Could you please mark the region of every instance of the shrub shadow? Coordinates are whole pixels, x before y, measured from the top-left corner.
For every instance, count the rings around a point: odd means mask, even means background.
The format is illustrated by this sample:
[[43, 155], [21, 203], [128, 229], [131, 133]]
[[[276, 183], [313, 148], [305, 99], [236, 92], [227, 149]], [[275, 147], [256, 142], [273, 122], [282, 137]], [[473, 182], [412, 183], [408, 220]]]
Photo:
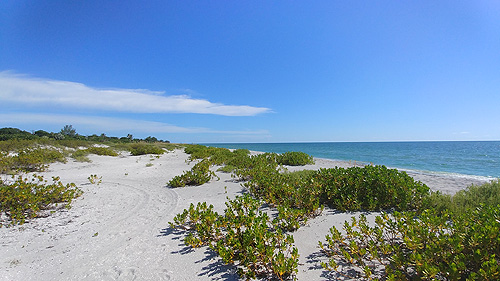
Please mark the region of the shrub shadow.
[[[195, 262], [196, 263], [208, 263], [201, 269], [204, 270], [197, 275], [200, 276], [204, 276], [213, 277], [216, 279], [233, 281], [239, 280], [239, 276], [235, 265], [230, 265], [226, 264], [218, 257], [217, 253], [207, 247], [203, 247], [205, 250], [204, 254], [206, 254], [204, 258]], [[179, 240], [179, 250], [171, 251], [171, 254], [179, 254], [183, 255], [191, 253], [195, 251], [192, 247], [185, 245], [181, 238], [183, 238], [187, 232], [186, 230], [179, 229], [168, 227], [161, 230], [157, 236], [169, 236], [173, 235], [173, 240]]]
[[198, 274], [200, 276], [205, 276], [212, 277], [217, 276], [225, 280], [235, 280], [233, 281], [239, 280], [239, 276], [237, 273], [236, 266], [234, 265], [225, 264], [218, 256], [215, 252], [208, 248], [205, 251], [205, 258], [196, 262], [197, 263], [204, 263], [208, 262], [210, 263], [203, 267], [203, 271]]

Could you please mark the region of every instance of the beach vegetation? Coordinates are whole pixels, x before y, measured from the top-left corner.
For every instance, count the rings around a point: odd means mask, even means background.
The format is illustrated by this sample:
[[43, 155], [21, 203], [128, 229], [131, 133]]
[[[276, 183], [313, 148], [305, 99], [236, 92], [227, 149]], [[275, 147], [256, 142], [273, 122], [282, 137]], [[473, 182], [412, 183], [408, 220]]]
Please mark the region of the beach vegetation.
[[[55, 143], [52, 141], [71, 140], [76, 140], [97, 143], [121, 143], [142, 142], [146, 141], [152, 143], [161, 143], [166, 144], [171, 143], [167, 140], [161, 140], [151, 136], [144, 139], [136, 138], [129, 134], [125, 137], [120, 138], [118, 137], [108, 136], [104, 133], [99, 135], [94, 134], [86, 136], [76, 133], [76, 129], [71, 125], [66, 125], [58, 132], [49, 132], [42, 130], [31, 132], [24, 131], [16, 128], [0, 128], [0, 141], [13, 140], [19, 141], [20, 140], [30, 140], [38, 142], [50, 140], [52, 145]], [[77, 146], [70, 146], [76, 149]]]
[[178, 214], [170, 224], [172, 228], [182, 229], [188, 233], [184, 240], [185, 244], [195, 248], [203, 246], [207, 246], [219, 255], [225, 264], [233, 264], [237, 266], [239, 275], [243, 278], [269, 278], [277, 280], [285, 280], [296, 275], [298, 263], [298, 250], [293, 245], [293, 235], [287, 234], [277, 227], [266, 213], [259, 210], [262, 203], [247, 194], [228, 201], [223, 216], [214, 211], [212, 205], [207, 206], [206, 202], [198, 203], [195, 208], [194, 203], [182, 213]]
[[150, 154], [162, 154], [166, 151], [165, 150], [159, 146], [149, 143], [132, 143], [128, 145], [128, 149], [133, 156], [136, 156]]
[[206, 183], [215, 178], [220, 179], [210, 168], [211, 164], [206, 158], [193, 166], [191, 170], [185, 172], [181, 175], [176, 176], [171, 179], [168, 183], [169, 186], [175, 188], [179, 187], [192, 186], [197, 186]]
[[71, 157], [80, 162], [90, 162], [90, 160], [87, 156], [90, 154], [100, 155], [105, 156], [118, 156], [118, 153], [113, 149], [109, 147], [102, 147], [92, 146], [87, 148], [75, 150], [71, 155]]
[[74, 129], [72, 125], [66, 125], [61, 129], [60, 133], [65, 136], [72, 138], [76, 137], [77, 136], [76, 129]]
[[34, 172], [40, 172], [46, 170], [48, 166], [48, 164], [56, 162], [66, 162], [65, 155], [57, 149], [49, 148], [25, 148], [14, 153], [0, 152], [0, 173]]
[[98, 176], [97, 174], [93, 174], [89, 176], [88, 179], [90, 183], [90, 184], [97, 185], [98, 185], [102, 183], [102, 176]]
[[[265, 161], [271, 161], [263, 154], [255, 157], [266, 159], [256, 163], [248, 168], [241, 169], [236, 172], [239, 177], [246, 180], [242, 185], [248, 189], [252, 195], [265, 201], [272, 206], [281, 208], [289, 214], [293, 214], [289, 220], [294, 221], [291, 226], [297, 226], [297, 222], [306, 222], [308, 218], [314, 217], [320, 214], [325, 206], [342, 211], [351, 211], [406, 210], [416, 210], [420, 208], [424, 199], [428, 196], [429, 188], [425, 185], [415, 180], [403, 172], [381, 166], [368, 166], [362, 167], [321, 169], [317, 171], [283, 172], [276, 163], [267, 165]], [[292, 230], [296, 227], [292, 227], [287, 230]]]
[[434, 210], [428, 209], [418, 214], [414, 212], [403, 212], [383, 213], [375, 218], [375, 226], [369, 226], [365, 216], [361, 215], [359, 219], [353, 218], [350, 223], [346, 221], [343, 228], [344, 233], [332, 226], [325, 243], [319, 241], [319, 246], [325, 255], [329, 256], [329, 261], [321, 264], [327, 270], [336, 271], [339, 275], [347, 279], [368, 280], [498, 280], [500, 276], [500, 205], [494, 206], [482, 205], [472, 211], [458, 215], [452, 215], [448, 212], [440, 213]]
[[71, 206], [72, 200], [80, 196], [82, 192], [74, 183], [64, 184], [60, 181], [59, 177], [52, 177], [52, 184], [42, 176], [33, 175], [32, 177], [12, 176], [11, 180], [0, 178], [0, 226], [9, 226], [17, 224], [22, 224], [27, 220], [38, 217], [42, 215], [42, 211], [59, 206], [67, 208]]
[[415, 210], [420, 208], [424, 199], [429, 193], [429, 188], [423, 183], [416, 181], [405, 172], [394, 169], [389, 169], [384, 166], [372, 166], [368, 165], [363, 167], [320, 169], [313, 177], [313, 186], [317, 186], [319, 189], [321, 201], [330, 207], [342, 211], [348, 211], [363, 210], [372, 211], [393, 209], [400, 210]]
[[290, 152], [290, 151], [278, 155], [276, 160], [278, 164], [282, 165], [295, 166], [302, 166], [310, 164], [314, 164], [314, 160], [313, 157], [303, 152]]
[[38, 136], [31, 134], [30, 132], [24, 131], [16, 128], [12, 128], [8, 127], [10, 128], [1, 128], [0, 131], [0, 141], [11, 140], [21, 139], [28, 140], [34, 139]]
[[[309, 171], [288, 172], [284, 165], [301, 165], [312, 164], [312, 157], [301, 153], [267, 153], [252, 155], [245, 151], [235, 153], [227, 149], [211, 148], [199, 145], [185, 147], [185, 152], [190, 154], [190, 160], [202, 159], [200, 163], [204, 163], [206, 172], [210, 165], [225, 165], [231, 167], [234, 177], [242, 181], [242, 185], [249, 191], [244, 200], [253, 202], [255, 210], [259, 209], [264, 204], [275, 209], [277, 213], [273, 219], [269, 219], [266, 213], [262, 213], [262, 217], [256, 215], [256, 211], [248, 211], [248, 206], [235, 217], [226, 212], [226, 217], [229, 221], [218, 221], [212, 209], [205, 203], [200, 203], [195, 209], [194, 205], [177, 216], [171, 227], [185, 226], [190, 230], [185, 239], [186, 244], [195, 247], [207, 245], [217, 252], [226, 263], [232, 263], [236, 260], [248, 269], [240, 272], [246, 278], [263, 277], [250, 269], [255, 265], [248, 266], [248, 252], [240, 252], [225, 242], [230, 242], [237, 246], [247, 246], [251, 249], [255, 249], [255, 245], [244, 244], [236, 238], [226, 239], [213, 237], [232, 237], [244, 230], [238, 230], [241, 221], [247, 222], [256, 220], [260, 222], [267, 221], [258, 228], [248, 225], [244, 226], [245, 242], [254, 241], [248, 237], [265, 237], [277, 235], [283, 239], [294, 239], [287, 232], [296, 230], [306, 223], [308, 219], [321, 213], [325, 205], [340, 210], [380, 210], [384, 209], [407, 210], [414, 210], [419, 208], [423, 199], [428, 193], [428, 187], [410, 177], [406, 173], [380, 166], [371, 166], [348, 169], [338, 168]], [[280, 255], [281, 263], [288, 277], [297, 270], [296, 258], [298, 254], [295, 249]], [[192, 170], [173, 178], [169, 183], [171, 187], [189, 185], [188, 179], [192, 177], [196, 164]], [[260, 263], [260, 270], [267, 268], [266, 274], [283, 277]], [[253, 253], [254, 256], [264, 255], [268, 259], [276, 253], [269, 249], [267, 253]], [[206, 231], [213, 226], [219, 226], [218, 230]], [[226, 204], [230, 211], [233, 200]], [[200, 217], [206, 217], [199, 222]]]
[[489, 206], [493, 206], [500, 205], [500, 178], [481, 185], [472, 185], [463, 190], [459, 191], [453, 195], [441, 193], [437, 191], [432, 193], [425, 199], [423, 209], [432, 209], [438, 211], [438, 213], [449, 212], [460, 215], [471, 211], [477, 208], [482, 204]]

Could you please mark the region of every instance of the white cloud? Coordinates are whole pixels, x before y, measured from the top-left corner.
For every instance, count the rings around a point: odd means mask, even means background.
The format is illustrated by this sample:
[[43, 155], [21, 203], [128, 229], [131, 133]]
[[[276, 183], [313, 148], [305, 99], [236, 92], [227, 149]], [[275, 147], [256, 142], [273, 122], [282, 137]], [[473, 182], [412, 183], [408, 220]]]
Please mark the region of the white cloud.
[[103, 89], [93, 88], [80, 83], [54, 80], [33, 78], [8, 72], [0, 72], [0, 97], [3, 102], [28, 105], [57, 105], [69, 108], [81, 108], [134, 113], [187, 113], [210, 114], [229, 116], [251, 116], [271, 112], [269, 108], [240, 105], [226, 105], [201, 99], [194, 99], [186, 95], [178, 95], [166, 96], [164, 93], [141, 89]]
[[123, 131], [137, 133], [145, 133], [149, 134], [158, 133], [173, 133], [202, 134], [220, 134], [243, 135], [266, 135], [269, 133], [265, 130], [234, 131], [228, 130], [215, 130], [207, 128], [186, 128], [160, 122], [137, 120], [120, 118], [89, 116], [79, 116], [73, 115], [51, 114], [19, 113], [0, 113], [0, 127], [7, 126], [17, 126], [27, 124], [31, 126], [42, 125], [54, 125], [62, 128], [65, 124], [71, 124], [78, 128], [86, 128], [93, 133], [102, 131], [109, 132], [116, 132]]

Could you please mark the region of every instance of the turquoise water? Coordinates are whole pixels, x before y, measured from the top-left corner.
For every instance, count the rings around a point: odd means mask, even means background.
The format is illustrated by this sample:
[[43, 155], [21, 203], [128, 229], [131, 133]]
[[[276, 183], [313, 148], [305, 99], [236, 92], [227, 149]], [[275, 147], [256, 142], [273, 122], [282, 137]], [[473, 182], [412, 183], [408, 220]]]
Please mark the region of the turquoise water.
[[322, 158], [338, 160], [356, 161], [364, 163], [372, 163], [376, 165], [385, 165], [389, 167], [434, 173], [444, 173], [448, 174], [494, 178], [500, 178], [500, 141], [444, 141], [442, 142], [365, 142], [303, 143], [257, 143], [205, 144], [212, 146], [237, 149], [241, 148], [258, 151], [282, 153], [289, 151], [301, 151], [318, 158]]

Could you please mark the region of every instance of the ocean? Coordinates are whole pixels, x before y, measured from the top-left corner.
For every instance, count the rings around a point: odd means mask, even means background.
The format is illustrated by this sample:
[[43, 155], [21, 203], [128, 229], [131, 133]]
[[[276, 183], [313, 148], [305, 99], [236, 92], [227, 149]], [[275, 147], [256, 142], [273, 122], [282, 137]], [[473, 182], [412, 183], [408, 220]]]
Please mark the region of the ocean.
[[452, 176], [460, 176], [491, 179], [500, 178], [500, 141], [427, 141], [423, 142], [326, 142], [304, 143], [227, 143], [205, 144], [210, 146], [234, 149], [246, 149], [257, 151], [281, 153], [289, 151], [301, 151], [318, 158], [322, 158], [336, 160], [355, 161], [359, 163], [379, 165], [418, 172], [429, 173], [448, 174]]

